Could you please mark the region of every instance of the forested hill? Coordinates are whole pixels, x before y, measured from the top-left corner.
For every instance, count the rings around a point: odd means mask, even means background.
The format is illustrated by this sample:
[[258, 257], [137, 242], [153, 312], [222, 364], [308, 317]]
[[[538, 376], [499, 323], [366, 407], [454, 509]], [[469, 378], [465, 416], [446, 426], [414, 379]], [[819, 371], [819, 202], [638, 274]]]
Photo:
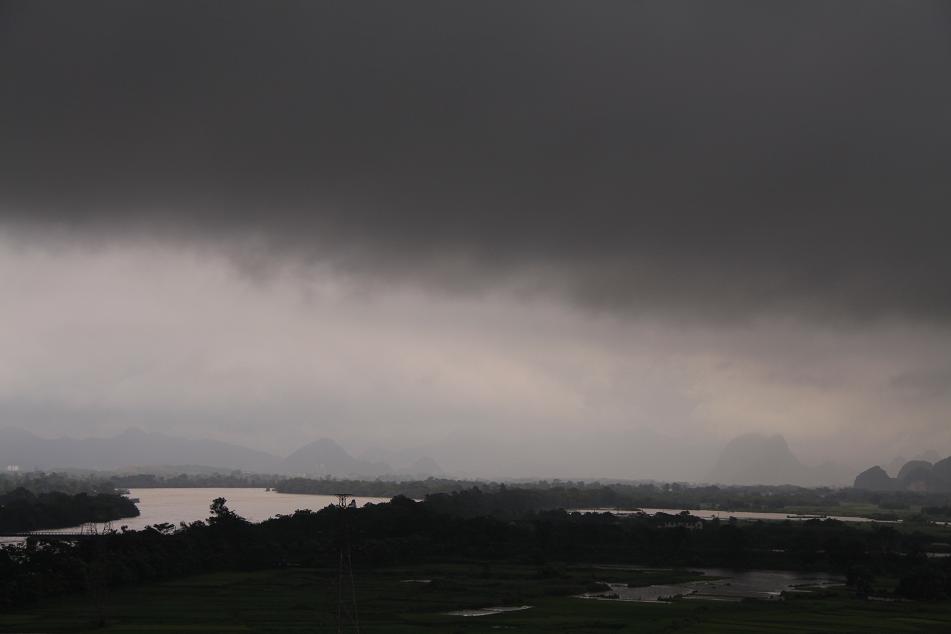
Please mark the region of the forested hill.
[[72, 527], [88, 522], [105, 522], [139, 515], [139, 510], [131, 500], [121, 495], [113, 493], [88, 494], [84, 493], [71, 494], [58, 492], [49, 492], [36, 494], [24, 488], [19, 488], [0, 495], [0, 532], [17, 532]]

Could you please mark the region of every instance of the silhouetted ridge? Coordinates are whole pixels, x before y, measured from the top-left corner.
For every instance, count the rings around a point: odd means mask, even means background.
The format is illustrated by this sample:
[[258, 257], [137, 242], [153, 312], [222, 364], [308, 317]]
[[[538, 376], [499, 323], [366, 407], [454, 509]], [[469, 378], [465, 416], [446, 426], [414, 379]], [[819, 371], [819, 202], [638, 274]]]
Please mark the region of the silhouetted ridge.
[[804, 465], [793, 455], [783, 436], [752, 433], [740, 436], [729, 442], [724, 448], [710, 476], [710, 481], [723, 484], [750, 485], [772, 485], [789, 484], [803, 486], [813, 486], [839, 483], [843, 479], [839, 468], [829, 463], [816, 468], [811, 468]]
[[323, 438], [306, 445], [290, 454], [283, 462], [282, 471], [291, 473], [312, 475], [355, 476], [375, 477], [392, 473], [392, 469], [384, 463], [366, 461], [355, 458], [336, 442], [327, 438]]
[[873, 467], [861, 473], [856, 477], [853, 487], [861, 489], [883, 491], [951, 492], [951, 457], [936, 461], [933, 465], [930, 461], [920, 459], [910, 460], [903, 465], [895, 478], [888, 477], [887, 473], [880, 467]]
[[189, 439], [131, 429], [111, 437], [78, 439], [70, 438], [42, 438], [22, 429], [9, 428], [0, 430], [0, 466], [15, 464], [24, 469], [60, 469], [67, 468], [107, 470], [146, 465], [200, 465], [230, 470], [241, 470], [272, 473], [280, 464], [280, 458], [266, 452], [210, 439]]
[[856, 477], [853, 486], [855, 488], [876, 491], [890, 491], [897, 488], [897, 481], [889, 476], [887, 472], [880, 466], [874, 466], [864, 471]]
[[[112, 437], [78, 439], [70, 438], [43, 438], [23, 429], [0, 429], [0, 470], [7, 465], [18, 465], [22, 470], [81, 469], [110, 471], [133, 468], [140, 471], [165, 470], [169, 467], [179, 467], [184, 471], [205, 473], [212, 472], [224, 473], [239, 470], [252, 473], [310, 475], [341, 477], [378, 477], [397, 473], [383, 461], [362, 460], [355, 458], [331, 438], [323, 438], [303, 446], [283, 459], [270, 453], [210, 439], [188, 439], [134, 429], [128, 429]], [[433, 459], [423, 456], [399, 472], [423, 477], [442, 474], [442, 470]]]

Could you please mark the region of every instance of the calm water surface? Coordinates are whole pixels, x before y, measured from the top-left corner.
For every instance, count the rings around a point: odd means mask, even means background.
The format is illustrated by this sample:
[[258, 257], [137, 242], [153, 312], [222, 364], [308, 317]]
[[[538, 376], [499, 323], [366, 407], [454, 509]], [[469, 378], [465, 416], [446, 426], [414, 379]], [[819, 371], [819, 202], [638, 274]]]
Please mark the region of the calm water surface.
[[[130, 490], [129, 497], [138, 499], [139, 516], [114, 520], [111, 526], [116, 529], [125, 526], [130, 530], [139, 530], [158, 523], [170, 523], [177, 526], [180, 522], [188, 523], [207, 519], [210, 514], [209, 507], [213, 499], [220, 497], [227, 499], [227, 506], [239, 515], [252, 522], [259, 522], [280, 514], [291, 514], [300, 509], [318, 510], [337, 502], [334, 496], [280, 493], [258, 488], [146, 488]], [[389, 502], [388, 498], [357, 497], [357, 504], [361, 506], [370, 503]], [[76, 532], [80, 527], [58, 529], [64, 532]]]
[[[608, 583], [609, 589], [603, 592], [585, 593], [579, 598], [618, 601], [649, 602], [661, 602], [670, 597], [682, 596], [688, 599], [698, 599], [728, 601], [738, 601], [745, 598], [768, 599], [780, 599], [783, 592], [805, 591], [802, 586], [813, 588], [844, 584], [844, 576], [821, 573], [804, 573], [792, 571], [758, 570], [736, 571], [724, 569], [695, 569], [711, 579], [672, 584], [630, 587], [626, 584]], [[648, 568], [627, 568], [631, 570], [651, 570]], [[611, 567], [617, 571], [625, 567]]]
[[[140, 516], [113, 521], [113, 526], [127, 525], [130, 530], [137, 530], [149, 525], [165, 522], [177, 525], [181, 522], [190, 522], [207, 519], [210, 514], [209, 507], [213, 499], [220, 497], [225, 498], [230, 509], [251, 522], [259, 522], [280, 514], [291, 514], [300, 509], [319, 510], [336, 502], [335, 496], [279, 493], [258, 488], [148, 488], [130, 490], [129, 497], [139, 499]], [[357, 504], [362, 506], [368, 503], [388, 502], [389, 498], [357, 498]]]
[[[809, 515], [797, 515], [785, 513], [741, 511], [729, 511], [705, 509], [644, 508], [639, 510], [622, 510], [610, 508], [588, 508], [584, 509], [570, 509], [569, 512], [588, 513], [610, 513], [620, 516], [636, 514], [642, 512], [652, 516], [658, 512], [674, 515], [686, 510], [692, 515], [707, 520], [718, 518], [725, 521], [732, 517], [743, 520], [763, 520], [784, 521], [788, 519], [794, 521], [804, 521], [814, 517]], [[883, 523], [896, 523], [892, 521], [876, 520], [871, 518], [856, 516], [841, 516], [830, 515], [821, 517], [821, 519], [832, 519], [847, 522], [853, 522], [864, 523], [868, 522]]]

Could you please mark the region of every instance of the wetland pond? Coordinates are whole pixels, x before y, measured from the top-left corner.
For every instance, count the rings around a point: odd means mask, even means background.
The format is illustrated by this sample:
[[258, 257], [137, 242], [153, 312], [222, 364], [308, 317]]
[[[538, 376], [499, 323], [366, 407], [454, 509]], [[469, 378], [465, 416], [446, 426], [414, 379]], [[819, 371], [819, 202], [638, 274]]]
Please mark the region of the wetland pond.
[[520, 606], [502, 606], [459, 610], [445, 613], [446, 615], [453, 616], [475, 617], [482, 616], [489, 616], [497, 614], [527, 610], [533, 607], [529, 605], [522, 605]]
[[609, 513], [620, 517], [644, 514], [653, 516], [659, 513], [675, 516], [684, 512], [704, 520], [718, 519], [724, 521], [734, 517], [738, 520], [795, 521], [804, 521], [814, 519], [824, 520], [829, 519], [845, 522], [862, 523], [897, 523], [890, 520], [877, 520], [869, 517], [853, 516], [795, 514], [775, 512], [743, 511], [731, 511], [707, 509], [642, 508], [638, 509], [599, 508], [576, 508], [567, 510], [571, 513]]
[[[823, 573], [806, 573], [790, 571], [762, 570], [737, 571], [725, 569], [704, 568], [692, 570], [706, 577], [679, 583], [633, 586], [627, 583], [612, 583], [604, 582], [605, 590], [597, 592], [588, 592], [577, 596], [584, 599], [643, 602], [661, 602], [676, 597], [692, 599], [727, 601], [739, 601], [743, 599], [780, 599], [783, 592], [808, 592], [810, 588], [825, 587], [845, 584], [844, 577]], [[650, 572], [658, 569], [639, 568], [604, 567], [605, 572], [612, 571]]]

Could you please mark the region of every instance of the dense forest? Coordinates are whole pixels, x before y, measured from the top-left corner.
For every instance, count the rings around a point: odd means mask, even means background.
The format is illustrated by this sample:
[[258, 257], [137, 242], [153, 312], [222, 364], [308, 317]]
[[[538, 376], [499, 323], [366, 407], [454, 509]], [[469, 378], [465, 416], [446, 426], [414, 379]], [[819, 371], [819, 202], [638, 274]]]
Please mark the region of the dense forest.
[[7, 493], [16, 489], [24, 489], [36, 494], [54, 492], [72, 494], [80, 493], [95, 494], [111, 494], [123, 492], [108, 477], [97, 473], [80, 475], [51, 472], [34, 471], [32, 472], [0, 473], [0, 494]]
[[907, 521], [920, 512], [935, 520], [944, 517], [951, 502], [951, 495], [905, 491], [881, 492], [847, 488], [806, 488], [794, 486], [741, 486], [691, 485], [675, 483], [641, 483], [544, 480], [513, 483], [464, 481], [440, 478], [408, 481], [321, 479], [293, 478], [280, 481], [275, 488], [280, 492], [330, 495], [342, 491], [363, 497], [389, 497], [400, 495], [415, 499], [455, 493], [463, 496], [451, 502], [444, 498], [432, 499], [434, 503], [455, 505], [462, 512], [478, 515], [505, 513], [507, 504], [518, 510], [575, 509], [638, 509], [642, 508], [709, 509], [725, 511], [791, 512], [816, 510], [835, 515], [837, 508], [869, 507], [862, 512], [875, 519], [892, 520], [902, 517]]
[[104, 522], [140, 515], [136, 505], [108, 479], [95, 475], [74, 476], [57, 473], [31, 472], [27, 473], [9, 473], [0, 475], [0, 531], [8, 533], [71, 527], [90, 522]]
[[271, 488], [276, 486], [284, 476], [248, 473], [237, 471], [228, 473], [190, 474], [183, 473], [174, 475], [146, 473], [132, 474], [116, 474], [108, 476], [110, 483], [117, 488], [129, 489], [138, 488]]
[[[76, 543], [31, 541], [0, 550], [0, 606], [12, 609], [57, 594], [88, 590], [93, 583], [124, 585], [210, 571], [271, 568], [289, 565], [333, 566], [343, 520], [350, 526], [354, 565], [363, 568], [424, 561], [513, 561], [538, 566], [541, 575], [555, 562], [593, 562], [677, 566], [749, 567], [842, 571], [859, 594], [873, 592], [879, 577], [899, 578], [896, 594], [916, 599], [945, 599], [951, 592], [951, 559], [929, 559], [926, 555], [938, 539], [928, 531], [900, 529], [887, 525], [852, 525], [830, 520], [798, 522], [703, 522], [686, 514], [620, 517], [606, 513], [518, 510], [522, 500], [531, 503], [533, 491], [507, 487], [504, 491], [488, 492], [476, 490], [430, 496], [422, 503], [400, 496], [387, 503], [346, 510], [329, 507], [317, 512], [303, 511], [251, 525], [228, 509], [224, 498], [213, 501], [209, 520], [176, 527], [165, 523], [142, 531], [113, 534]], [[478, 497], [480, 508], [500, 511], [474, 515], [469, 504]]]
[[379, 479], [371, 480], [324, 478], [320, 479], [297, 477], [283, 479], [276, 484], [275, 489], [282, 493], [329, 495], [344, 492], [360, 497], [380, 497], [389, 498], [400, 495], [414, 499], [421, 499], [431, 494], [458, 491], [474, 487], [482, 487], [488, 490], [495, 490], [499, 484], [490, 482], [433, 477], [421, 480], [391, 480]]
[[134, 502], [125, 496], [114, 493], [77, 493], [73, 494], [57, 492], [34, 493], [24, 488], [18, 488], [12, 491], [0, 494], [0, 532], [21, 532], [77, 526], [89, 522], [105, 522], [127, 517], [139, 516], [139, 511]]

